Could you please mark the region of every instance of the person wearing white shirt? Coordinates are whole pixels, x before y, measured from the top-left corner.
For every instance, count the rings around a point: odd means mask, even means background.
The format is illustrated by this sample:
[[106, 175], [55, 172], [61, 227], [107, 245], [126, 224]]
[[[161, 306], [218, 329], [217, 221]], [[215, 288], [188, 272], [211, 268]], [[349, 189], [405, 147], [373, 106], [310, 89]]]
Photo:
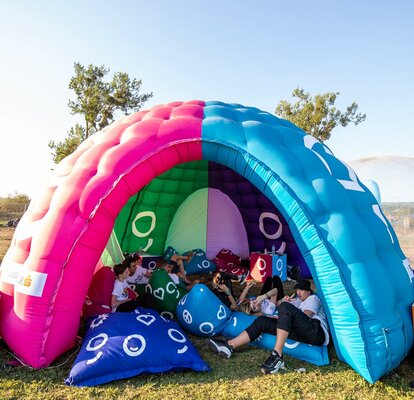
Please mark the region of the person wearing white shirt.
[[276, 334], [276, 342], [275, 346], [267, 360], [262, 364], [261, 369], [263, 373], [277, 373], [284, 365], [282, 351], [287, 338], [304, 343], [318, 346], [323, 345], [327, 345], [329, 341], [329, 334], [327, 320], [319, 298], [312, 292], [310, 281], [300, 278], [295, 286], [296, 292], [296, 298], [292, 298], [288, 296], [284, 297], [278, 308], [278, 318], [274, 318], [263, 316], [259, 317], [239, 335], [233, 339], [226, 341], [209, 339], [208, 344], [211, 350], [216, 354], [230, 359], [234, 349], [254, 341], [263, 333]]
[[129, 270], [129, 275], [127, 279], [127, 283], [134, 285], [143, 285], [148, 283], [153, 271], [150, 269], [142, 267], [142, 259], [140, 255], [130, 256], [126, 257], [123, 263], [127, 265]]
[[127, 281], [129, 274], [129, 270], [126, 264], [116, 264], [113, 269], [116, 279], [115, 279], [112, 293], [111, 302], [112, 311], [123, 312], [128, 312], [132, 311], [138, 307], [147, 307], [152, 308], [152, 302], [150, 297], [146, 292], [138, 296], [136, 294], [133, 299], [129, 299], [129, 285]]

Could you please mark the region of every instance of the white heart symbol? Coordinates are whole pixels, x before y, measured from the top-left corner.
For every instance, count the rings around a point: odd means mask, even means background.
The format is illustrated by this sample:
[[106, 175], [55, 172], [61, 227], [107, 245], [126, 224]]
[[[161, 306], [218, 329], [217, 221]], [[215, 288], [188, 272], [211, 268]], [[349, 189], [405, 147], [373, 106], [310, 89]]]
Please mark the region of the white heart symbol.
[[138, 315], [140, 316], [136, 317], [136, 320], [146, 325], [147, 326], [151, 325], [156, 319], [155, 316], [151, 315]]
[[164, 290], [163, 288], [159, 288], [155, 290], [154, 289], [153, 294], [154, 296], [159, 299], [162, 300], [164, 299]]
[[220, 321], [220, 319], [224, 319], [226, 316], [226, 311], [223, 305], [220, 305], [219, 309], [217, 313], [217, 317]]

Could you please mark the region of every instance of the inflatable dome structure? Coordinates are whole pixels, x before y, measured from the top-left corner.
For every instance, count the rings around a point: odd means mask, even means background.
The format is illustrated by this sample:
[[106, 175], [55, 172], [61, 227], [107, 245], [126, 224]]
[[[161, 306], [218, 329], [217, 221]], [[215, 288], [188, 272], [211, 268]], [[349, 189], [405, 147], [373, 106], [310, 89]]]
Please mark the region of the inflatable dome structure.
[[135, 251], [140, 247], [153, 254], [161, 254], [168, 242], [179, 251], [202, 247], [210, 257], [221, 245], [246, 256], [248, 252], [273, 246], [288, 254], [288, 263], [301, 265], [303, 273], [313, 278], [327, 314], [337, 355], [372, 383], [398, 365], [408, 353], [413, 341], [411, 306], [413, 299], [412, 272], [393, 230], [370, 191], [360, 182], [352, 169], [336, 158], [327, 147], [289, 122], [255, 108], [218, 102], [188, 101], [160, 105], [123, 118], [83, 142], [76, 151], [61, 162], [35, 198], [19, 224], [0, 269], [0, 334], [15, 353], [27, 363], [37, 368], [45, 367], [74, 345], [83, 303], [96, 265], [114, 228], [123, 251]]

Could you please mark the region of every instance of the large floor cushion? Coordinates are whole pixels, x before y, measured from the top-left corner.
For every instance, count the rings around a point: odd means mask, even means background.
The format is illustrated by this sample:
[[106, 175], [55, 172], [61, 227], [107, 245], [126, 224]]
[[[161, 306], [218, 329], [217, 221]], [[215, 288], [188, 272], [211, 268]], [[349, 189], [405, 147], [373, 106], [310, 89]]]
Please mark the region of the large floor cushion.
[[216, 256], [213, 261], [217, 267], [217, 272], [224, 272], [229, 274], [238, 275], [246, 274], [249, 271], [241, 265], [242, 259], [238, 256], [234, 254], [231, 250], [226, 249], [222, 249]]
[[209, 371], [209, 367], [200, 356], [195, 348], [176, 322], [165, 319], [152, 310], [139, 308], [132, 313], [116, 313], [101, 315], [89, 322], [87, 331], [80, 352], [68, 377], [65, 381], [67, 385], [82, 386], [93, 386], [119, 379], [127, 378], [144, 373], [157, 373], [190, 369], [197, 371]]
[[176, 308], [178, 301], [188, 292], [184, 288], [177, 286], [171, 279], [166, 271], [162, 269], [156, 269], [153, 273], [145, 289], [147, 293], [152, 295], [154, 302], [154, 308], [163, 315], [171, 317], [175, 317]]
[[[328, 350], [326, 345], [320, 346], [314, 346], [288, 339], [284, 347], [284, 353], [296, 358], [306, 361], [319, 366], [325, 365], [329, 364]], [[222, 333], [224, 335], [233, 338], [240, 334], [244, 330], [253, 322], [256, 316], [249, 315], [239, 312], [234, 312], [229, 322]], [[273, 349], [276, 342], [276, 336], [265, 333], [252, 344], [254, 344], [270, 350]]]
[[97, 270], [93, 276], [83, 308], [83, 316], [87, 318], [92, 315], [94, 315], [112, 312], [111, 305], [111, 298], [114, 285], [115, 277], [114, 273], [111, 267], [107, 266], [104, 266]]
[[189, 262], [184, 261], [183, 265], [184, 265], [185, 270], [188, 275], [195, 274], [200, 274], [214, 272], [216, 269], [216, 265], [212, 261], [208, 259], [204, 250], [200, 249], [195, 249], [182, 254], [185, 256], [189, 256], [192, 252], [193, 254]]
[[179, 302], [177, 306], [177, 318], [180, 325], [187, 331], [195, 335], [200, 336], [209, 337], [222, 332], [231, 316], [231, 310], [222, 303], [206, 285], [202, 284], [196, 284]]

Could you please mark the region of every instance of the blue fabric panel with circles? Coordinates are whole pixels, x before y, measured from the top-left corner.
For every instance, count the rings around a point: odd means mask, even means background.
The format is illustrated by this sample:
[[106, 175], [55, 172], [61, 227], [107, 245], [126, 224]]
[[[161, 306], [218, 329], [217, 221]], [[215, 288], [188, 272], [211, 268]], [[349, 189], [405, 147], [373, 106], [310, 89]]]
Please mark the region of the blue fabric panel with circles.
[[203, 284], [197, 284], [178, 302], [176, 310], [177, 319], [181, 327], [194, 335], [208, 337], [213, 336], [222, 332], [231, 316], [232, 311], [221, 302], [208, 287]]
[[191, 342], [176, 322], [162, 318], [155, 311], [139, 308], [132, 313], [115, 313], [101, 315], [89, 321], [87, 331], [79, 354], [66, 380], [66, 385], [83, 386], [93, 386], [120, 379], [128, 378], [144, 373], [158, 373], [172, 371], [190, 370], [199, 371], [209, 371], [209, 367], [200, 356]]
[[183, 264], [187, 275], [196, 274], [201, 274], [213, 272], [216, 270], [216, 265], [212, 261], [208, 259], [204, 250], [200, 249], [194, 249], [194, 250], [187, 252], [182, 255], [187, 256], [193, 254], [189, 262], [184, 261]]
[[350, 167], [335, 157], [328, 147], [289, 122], [256, 108], [218, 102], [206, 102], [202, 130], [203, 159], [221, 164], [237, 172], [256, 186], [273, 204], [286, 220], [313, 278], [328, 318], [333, 339], [338, 357], [349, 364], [368, 381], [373, 382], [396, 367], [409, 352], [413, 342], [413, 331], [411, 315], [411, 304], [414, 298], [413, 275], [408, 261], [400, 249], [396, 235], [371, 192], [363, 185]]
[[[328, 350], [326, 345], [320, 346], [314, 346], [299, 342], [287, 339], [283, 350], [285, 354], [289, 355], [295, 358], [303, 360], [318, 366], [327, 365], [329, 364]], [[248, 315], [240, 312], [234, 312], [225, 329], [222, 333], [230, 338], [234, 338], [249, 326], [257, 317], [252, 315]], [[276, 341], [276, 337], [277, 336], [265, 333], [256, 340], [252, 344], [271, 350], [274, 348]]]

